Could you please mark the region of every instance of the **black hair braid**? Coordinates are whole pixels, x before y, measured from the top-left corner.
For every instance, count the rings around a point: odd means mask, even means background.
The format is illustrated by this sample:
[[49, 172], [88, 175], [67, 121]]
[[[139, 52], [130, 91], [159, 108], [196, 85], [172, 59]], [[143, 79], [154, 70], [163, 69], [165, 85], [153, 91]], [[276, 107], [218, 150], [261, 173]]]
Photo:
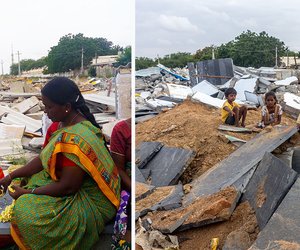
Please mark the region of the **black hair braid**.
[[91, 114], [89, 109], [85, 102], [85, 101], [81, 93], [80, 92], [79, 97], [75, 104], [75, 109], [78, 109], [85, 117], [88, 120], [96, 127], [101, 129], [101, 128], [97, 123], [94, 116]]
[[[89, 109], [81, 93], [79, 94], [79, 98], [75, 103], [75, 108], [79, 110], [86, 118], [86, 119], [90, 121], [93, 125], [101, 130], [102, 128], [96, 121], [94, 116], [91, 114]], [[102, 138], [104, 142], [104, 145], [108, 152], [110, 152], [110, 151], [107, 145], [107, 142], [104, 135], [102, 133]]]

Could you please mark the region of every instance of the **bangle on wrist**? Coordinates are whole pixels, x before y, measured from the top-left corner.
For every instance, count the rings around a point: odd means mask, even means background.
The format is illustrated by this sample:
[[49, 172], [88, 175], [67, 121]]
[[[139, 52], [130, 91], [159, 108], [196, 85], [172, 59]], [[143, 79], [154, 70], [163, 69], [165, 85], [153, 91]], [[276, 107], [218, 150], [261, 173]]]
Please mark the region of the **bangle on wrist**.
[[31, 190], [31, 194], [34, 194], [34, 192], [36, 188], [34, 188]]

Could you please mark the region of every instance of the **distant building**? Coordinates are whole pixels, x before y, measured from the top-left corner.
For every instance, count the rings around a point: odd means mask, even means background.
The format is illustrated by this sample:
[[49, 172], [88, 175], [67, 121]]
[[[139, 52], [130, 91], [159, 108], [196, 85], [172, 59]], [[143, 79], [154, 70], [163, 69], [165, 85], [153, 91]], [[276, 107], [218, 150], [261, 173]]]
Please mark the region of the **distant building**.
[[114, 75], [115, 74], [115, 70], [113, 66], [114, 63], [116, 63], [119, 56], [120, 55], [107, 55], [105, 56], [98, 56], [98, 57], [93, 59], [91, 63], [91, 66], [95, 67], [96, 71], [96, 76], [101, 77], [110, 77]]
[[297, 57], [297, 55], [295, 59], [294, 56], [290, 56], [288, 57], [280, 57], [281, 62], [281, 66], [284, 67], [291, 68], [295, 68], [296, 66], [299, 67], [300, 65], [300, 58]]
[[28, 71], [23, 71], [21, 72], [21, 76], [28, 77], [39, 77], [43, 76], [43, 71], [45, 68], [46, 67], [42, 67], [40, 68], [32, 69]]

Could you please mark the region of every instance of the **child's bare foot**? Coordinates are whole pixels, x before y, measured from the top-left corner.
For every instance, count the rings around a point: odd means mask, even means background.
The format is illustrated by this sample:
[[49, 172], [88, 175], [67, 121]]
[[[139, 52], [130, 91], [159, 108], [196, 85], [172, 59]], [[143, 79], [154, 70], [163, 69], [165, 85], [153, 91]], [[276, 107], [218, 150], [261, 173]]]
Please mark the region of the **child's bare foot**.
[[241, 127], [245, 127], [245, 124], [243, 123], [242, 122]]

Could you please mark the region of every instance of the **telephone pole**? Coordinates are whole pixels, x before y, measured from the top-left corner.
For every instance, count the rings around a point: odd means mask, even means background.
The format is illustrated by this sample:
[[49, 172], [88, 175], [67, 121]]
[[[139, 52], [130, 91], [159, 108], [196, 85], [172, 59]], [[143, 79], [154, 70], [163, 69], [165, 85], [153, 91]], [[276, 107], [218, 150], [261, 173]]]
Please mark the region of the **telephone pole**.
[[21, 76], [20, 62], [20, 53], [21, 52], [17, 51], [18, 59], [18, 75]]
[[12, 51], [11, 55], [12, 59], [12, 66], [14, 63], [14, 58], [13, 47], [13, 43], [11, 47]]
[[212, 59], [214, 60], [215, 59], [214, 46], [212, 46]]
[[83, 48], [82, 46], [81, 55], [81, 74], [83, 74]]
[[278, 53], [277, 49], [278, 50], [276, 45], [275, 56], [275, 61], [276, 59], [275, 64], [275, 68], [278, 68], [277, 57], [279, 56], [277, 55]]
[[4, 75], [3, 64], [4, 63], [2, 59], [1, 61], [1, 65], [2, 71], [2, 77]]

